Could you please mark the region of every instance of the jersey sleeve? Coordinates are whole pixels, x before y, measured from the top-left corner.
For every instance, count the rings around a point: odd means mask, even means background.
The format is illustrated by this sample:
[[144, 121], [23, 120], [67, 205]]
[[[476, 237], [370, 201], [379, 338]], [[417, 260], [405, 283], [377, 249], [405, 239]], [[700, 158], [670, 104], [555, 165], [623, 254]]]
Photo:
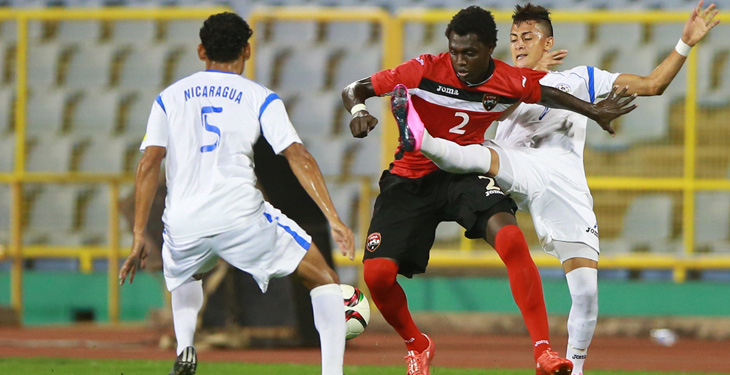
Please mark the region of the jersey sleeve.
[[409, 88], [417, 88], [425, 71], [426, 56], [422, 55], [421, 57], [409, 60], [405, 62], [393, 69], [387, 69], [376, 73], [371, 76], [371, 80], [375, 93], [379, 96], [392, 91], [396, 84], [402, 84]]
[[541, 88], [540, 79], [546, 75], [546, 72], [536, 71], [531, 69], [521, 68], [519, 70], [522, 89], [521, 101], [527, 103], [537, 103], [541, 98]]
[[270, 92], [261, 106], [259, 112], [259, 122], [261, 126], [262, 134], [271, 146], [275, 153], [279, 154], [289, 146], [294, 143], [302, 143], [296, 131], [289, 118], [282, 100], [281, 100], [277, 94]]
[[586, 66], [586, 73], [588, 89], [590, 100], [593, 104], [598, 98], [605, 97], [611, 90], [615, 81], [620, 74], [621, 73], [612, 73], [590, 66]]
[[168, 124], [165, 106], [162, 98], [162, 94], [160, 94], [153, 104], [147, 124], [145, 136], [140, 146], [140, 151], [144, 151], [149, 146], [154, 146], [167, 147], [168, 141]]

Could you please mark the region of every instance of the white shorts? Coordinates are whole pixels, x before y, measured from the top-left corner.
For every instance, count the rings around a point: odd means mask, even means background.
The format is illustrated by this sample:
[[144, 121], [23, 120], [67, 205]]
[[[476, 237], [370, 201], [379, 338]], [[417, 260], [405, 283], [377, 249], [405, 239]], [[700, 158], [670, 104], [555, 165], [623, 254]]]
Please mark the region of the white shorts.
[[498, 183], [515, 201], [519, 208], [531, 214], [536, 232], [545, 251], [550, 254], [559, 258], [563, 258], [556, 253], [553, 241], [585, 243], [599, 253], [599, 235], [596, 217], [593, 211], [593, 199], [587, 184], [581, 157], [573, 153], [556, 148], [503, 147], [493, 141], [489, 141], [484, 145], [495, 150], [500, 156], [500, 173], [494, 178]]
[[251, 216], [249, 221], [239, 228], [218, 234], [201, 238], [176, 242], [164, 231], [163, 236], [164, 242], [162, 251], [164, 275], [168, 291], [173, 290], [195, 274], [206, 272], [213, 268], [220, 257], [233, 266], [252, 275], [262, 291], [266, 292], [270, 279], [289, 275], [294, 272], [310, 247], [312, 238], [292, 220], [287, 217], [277, 209], [265, 202], [263, 209], [260, 213]]

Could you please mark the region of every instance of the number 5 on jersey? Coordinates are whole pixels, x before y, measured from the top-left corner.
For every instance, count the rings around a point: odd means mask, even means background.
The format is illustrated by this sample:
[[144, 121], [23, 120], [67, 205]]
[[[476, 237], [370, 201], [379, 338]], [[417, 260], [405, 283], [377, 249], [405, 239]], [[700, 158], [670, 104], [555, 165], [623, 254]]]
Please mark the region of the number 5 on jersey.
[[221, 113], [223, 109], [220, 107], [206, 106], [202, 107], [201, 114], [201, 122], [205, 130], [208, 132], [216, 134], [217, 138], [213, 144], [202, 146], [200, 149], [201, 153], [212, 152], [219, 146], [221, 137], [221, 132], [219, 128], [215, 126], [208, 123], [208, 114], [213, 113]]

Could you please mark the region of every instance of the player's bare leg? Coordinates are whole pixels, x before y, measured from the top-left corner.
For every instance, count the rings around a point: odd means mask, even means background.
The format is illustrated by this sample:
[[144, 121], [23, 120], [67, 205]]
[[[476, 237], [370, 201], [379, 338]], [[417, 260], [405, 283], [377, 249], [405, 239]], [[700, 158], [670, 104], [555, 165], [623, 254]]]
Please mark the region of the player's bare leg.
[[297, 268], [295, 273], [310, 291], [313, 309], [314, 323], [320, 337], [323, 375], [342, 375], [344, 359], [346, 328], [343, 299], [338, 277], [334, 270], [328, 266], [324, 258], [317, 247], [312, 243], [309, 249]]
[[[598, 314], [597, 261], [587, 258], [577, 257], [565, 260], [562, 265], [565, 272], [572, 303], [568, 319], [568, 330], [569, 338], [566, 353], [566, 357], [574, 363], [573, 374], [577, 375], [582, 374], [587, 355], [587, 350], [590, 344], [595, 330]], [[584, 243], [570, 243], [555, 241], [554, 245], [557, 251], [582, 251], [595, 253], [594, 249]]]

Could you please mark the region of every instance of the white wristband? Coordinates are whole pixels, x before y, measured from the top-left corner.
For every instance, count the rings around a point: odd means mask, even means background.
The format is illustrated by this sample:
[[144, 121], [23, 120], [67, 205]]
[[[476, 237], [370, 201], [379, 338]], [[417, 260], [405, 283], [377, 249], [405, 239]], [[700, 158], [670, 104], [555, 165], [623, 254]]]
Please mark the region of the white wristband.
[[687, 44], [681, 40], [681, 37], [675, 47], [676, 52], [685, 57], [687, 57], [688, 56], [690, 52], [692, 47]]
[[355, 105], [351, 108], [350, 112], [353, 116], [357, 113], [361, 111], [367, 110], [366, 104], [360, 103]]

